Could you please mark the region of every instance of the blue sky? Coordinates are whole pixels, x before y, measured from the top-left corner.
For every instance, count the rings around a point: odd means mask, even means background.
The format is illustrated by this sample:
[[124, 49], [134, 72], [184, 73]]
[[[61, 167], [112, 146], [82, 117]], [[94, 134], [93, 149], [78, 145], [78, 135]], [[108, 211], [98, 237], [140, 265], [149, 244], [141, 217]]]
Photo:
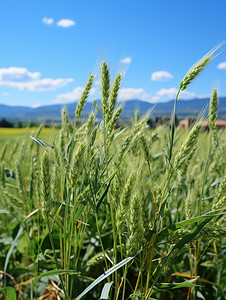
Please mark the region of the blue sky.
[[[37, 1], [25, 0], [9, 0], [0, 2], [0, 104], [36, 106], [77, 101], [88, 78], [90, 72], [96, 75], [95, 83], [89, 100], [99, 98], [99, 79], [101, 63], [104, 59], [108, 64], [113, 78], [118, 71], [123, 71], [125, 75], [123, 81], [119, 100], [138, 99], [151, 102], [162, 102], [173, 99], [181, 80], [191, 66], [212, 48], [226, 39], [226, 22], [225, 18], [226, 6], [226, 0], [192, 0], [188, 1], [168, 0], [153, 1], [149, 0], [94, 0], [90, 1], [62, 0], [41, 0]], [[181, 98], [205, 97], [210, 95], [213, 88], [217, 88], [220, 96], [226, 96], [226, 55], [224, 46], [223, 51], [189, 87]]]

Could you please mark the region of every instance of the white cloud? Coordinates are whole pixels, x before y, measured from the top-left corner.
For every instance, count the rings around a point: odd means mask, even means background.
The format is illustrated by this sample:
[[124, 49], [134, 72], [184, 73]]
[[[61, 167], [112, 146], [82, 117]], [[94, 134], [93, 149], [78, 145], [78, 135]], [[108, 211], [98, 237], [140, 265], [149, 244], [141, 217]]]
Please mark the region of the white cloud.
[[40, 103], [35, 104], [31, 105], [32, 108], [37, 108], [42, 106], [42, 104]]
[[54, 90], [60, 87], [62, 87], [73, 81], [73, 79], [71, 78], [61, 79], [57, 79], [45, 78], [41, 79], [41, 73], [39, 72], [31, 72], [26, 69], [27, 68], [9, 67], [11, 68], [1, 68], [0, 71], [0, 86], [4, 86], [18, 88], [19, 90], [36, 91], [47, 91]]
[[167, 89], [163, 88], [156, 92], [157, 95], [161, 97], [164, 96], [172, 97], [176, 96], [178, 89], [174, 88], [171, 88]]
[[20, 90], [24, 90], [36, 92], [49, 91], [55, 90], [60, 87], [62, 87], [73, 81], [73, 79], [72, 78], [62, 79], [58, 79], [44, 78], [46, 79], [35, 80], [27, 82], [4, 81], [0, 81], [0, 86], [5, 86], [18, 88]]
[[151, 100], [153, 103], [158, 102], [158, 101], [160, 98], [160, 96], [153, 96], [151, 99]]
[[151, 79], [151, 80], [156, 81], [167, 81], [173, 78], [173, 75], [170, 73], [166, 71], [157, 71], [153, 73], [152, 72]]
[[147, 101], [149, 97], [149, 96], [145, 91], [143, 88], [136, 89], [134, 88], [122, 88], [119, 92], [119, 100], [126, 100], [137, 99]]
[[2, 95], [4, 96], [8, 96], [10, 94], [7, 92], [3, 92]]
[[226, 71], [226, 61], [224, 62], [222, 62], [217, 65], [217, 68], [220, 69], [225, 69]]
[[8, 68], [1, 68], [0, 71], [0, 81], [7, 81], [22, 82], [32, 80], [38, 80], [41, 74], [38, 72], [33, 72], [35, 73], [29, 72], [26, 68], [10, 67]]
[[[67, 103], [80, 100], [80, 98], [84, 89], [84, 87], [83, 87], [79, 86], [81, 87], [77, 87], [71, 92], [67, 93], [58, 95], [56, 100], [52, 101], [55, 103]], [[95, 88], [91, 88], [90, 95], [92, 95], [94, 94], [96, 90]]]
[[205, 94], [207, 95], [198, 95], [197, 98], [199, 99], [203, 99], [210, 98], [210, 94]]
[[57, 26], [59, 26], [65, 28], [70, 27], [75, 25], [75, 21], [74, 21], [70, 19], [61, 19], [61, 20], [57, 22]]
[[130, 64], [132, 62], [132, 58], [131, 57], [127, 57], [121, 60], [122, 65], [123, 64]]
[[48, 25], [49, 25], [53, 24], [54, 20], [51, 18], [44, 17], [42, 20], [42, 22]]
[[[167, 89], [163, 88], [156, 92], [156, 95], [161, 96], [159, 97], [168, 96], [170, 98], [174, 98], [176, 95], [178, 91], [178, 89], [173, 87], [174, 88], [171, 88]], [[180, 92], [180, 98], [191, 98], [195, 96], [196, 94], [197, 93], [186, 91], [187, 90]]]
[[184, 99], [190, 99], [198, 96], [197, 95], [195, 92], [190, 92], [186, 90], [185, 90], [181, 92], [180, 91], [180, 95], [179, 98]]

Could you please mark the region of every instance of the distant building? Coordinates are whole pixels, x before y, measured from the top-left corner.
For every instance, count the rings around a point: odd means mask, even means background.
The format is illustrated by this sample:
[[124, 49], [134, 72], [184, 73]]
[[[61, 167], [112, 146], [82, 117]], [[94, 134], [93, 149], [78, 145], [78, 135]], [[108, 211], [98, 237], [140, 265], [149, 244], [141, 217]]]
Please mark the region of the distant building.
[[224, 120], [218, 120], [217, 119], [216, 124], [217, 129], [221, 129], [226, 127], [226, 121]]
[[[188, 118], [185, 119], [180, 121], [179, 122], [179, 126], [184, 129], [188, 129], [188, 128], [193, 126], [195, 123], [194, 119]], [[216, 129], [218, 130], [226, 127], [226, 121], [222, 120], [216, 120], [215, 125], [216, 123]], [[203, 127], [207, 130], [209, 130], [209, 121], [207, 120], [206, 120], [202, 121], [202, 123]]]
[[179, 121], [179, 126], [184, 129], [187, 129], [192, 125], [193, 119], [189, 118], [185, 118], [184, 120]]
[[[216, 125], [216, 129], [218, 130], [226, 127], [226, 121], [222, 120], [216, 120], [215, 125]], [[207, 129], [205, 130], [209, 130], [209, 122], [210, 121], [206, 120], [202, 122], [203, 127]]]

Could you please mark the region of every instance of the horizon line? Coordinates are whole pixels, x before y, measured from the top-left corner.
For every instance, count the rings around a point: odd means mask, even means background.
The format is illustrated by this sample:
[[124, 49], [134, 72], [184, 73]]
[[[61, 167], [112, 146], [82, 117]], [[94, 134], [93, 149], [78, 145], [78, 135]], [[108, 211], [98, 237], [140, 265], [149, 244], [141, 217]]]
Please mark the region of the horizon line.
[[[76, 101], [64, 103], [57, 103], [42, 105], [35, 106], [23, 105], [24, 104], [18, 105], [12, 105], [8, 104], [0, 103], [1, 106], [18, 107], [25, 107], [34, 109], [42, 107], [51, 106], [66, 106], [72, 104], [78, 103], [79, 100]], [[119, 100], [118, 103], [125, 103], [129, 101], [138, 101], [147, 103], [152, 105], [156, 105], [161, 104], [168, 103], [173, 101], [174, 103], [175, 99], [168, 100], [160, 102], [152, 102], [141, 99], [137, 99], [135, 98], [133, 99], [123, 100]], [[210, 99], [210, 97], [204, 97], [200, 98], [198, 97], [195, 97], [187, 99], [183, 98], [178, 100], [181, 101], [186, 101], [203, 100]], [[218, 99], [226, 98], [226, 96], [219, 96]], [[86, 102], [94, 104], [93, 103], [92, 101], [88, 101]], [[95, 99], [95, 101], [100, 101], [100, 99]]]

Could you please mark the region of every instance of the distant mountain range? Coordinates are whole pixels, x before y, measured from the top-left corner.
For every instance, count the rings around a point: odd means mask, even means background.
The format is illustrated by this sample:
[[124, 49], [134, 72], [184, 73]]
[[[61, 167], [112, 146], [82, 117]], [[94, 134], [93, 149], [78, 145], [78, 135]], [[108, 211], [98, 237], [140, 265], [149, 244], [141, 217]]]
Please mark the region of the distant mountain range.
[[[36, 108], [27, 107], [23, 106], [15, 106], [1, 105], [0, 103], [0, 119], [4, 118], [9, 121], [14, 122], [22, 121], [23, 122], [33, 121], [34, 122], [59, 122], [61, 117], [61, 110], [64, 105], [55, 105], [43, 106]], [[138, 100], [129, 100], [123, 104], [124, 108], [121, 116], [121, 120], [129, 120], [134, 116], [134, 112], [138, 110], [142, 116], [144, 114], [149, 110], [153, 110], [151, 116], [153, 118], [157, 116], [170, 116], [172, 112], [174, 104], [174, 100], [168, 102], [160, 103], [155, 105], [150, 103]], [[206, 107], [208, 110], [209, 97], [204, 99], [178, 100], [176, 113], [178, 118], [182, 119], [186, 117], [195, 117], [199, 114], [202, 109]], [[221, 97], [219, 100], [218, 114], [218, 118], [226, 120], [226, 97]], [[85, 106], [81, 118], [87, 118], [91, 111], [97, 111], [92, 102], [87, 102]], [[66, 105], [69, 116], [72, 120], [74, 118], [74, 114], [77, 103], [75, 102]], [[96, 101], [100, 106], [100, 101]]]

